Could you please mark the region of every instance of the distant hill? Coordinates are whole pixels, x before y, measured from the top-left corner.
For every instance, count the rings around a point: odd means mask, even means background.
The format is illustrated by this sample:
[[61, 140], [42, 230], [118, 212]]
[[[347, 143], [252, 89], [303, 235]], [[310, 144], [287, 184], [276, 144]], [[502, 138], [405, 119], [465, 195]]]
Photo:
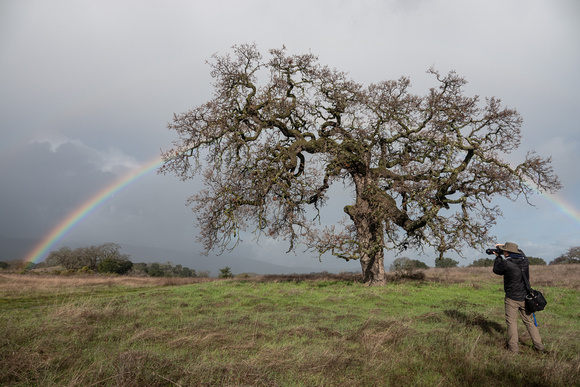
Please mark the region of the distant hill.
[[235, 255], [235, 253], [229, 255], [213, 256], [205, 256], [201, 255], [197, 252], [185, 252], [162, 248], [122, 245], [121, 253], [130, 255], [130, 260], [134, 262], [157, 262], [161, 263], [170, 262], [175, 265], [178, 264], [198, 271], [210, 271], [210, 276], [217, 276], [219, 273], [219, 269], [229, 266], [233, 274], [247, 273], [271, 274], [310, 273], [316, 271], [322, 271], [326, 269], [316, 270], [316, 267], [295, 267], [283, 266]]

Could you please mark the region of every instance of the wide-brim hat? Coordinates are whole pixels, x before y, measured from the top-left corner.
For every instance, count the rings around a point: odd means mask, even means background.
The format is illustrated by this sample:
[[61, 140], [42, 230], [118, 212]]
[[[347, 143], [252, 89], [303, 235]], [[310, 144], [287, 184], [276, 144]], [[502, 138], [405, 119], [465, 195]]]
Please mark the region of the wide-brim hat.
[[497, 244], [499, 245], [495, 246], [501, 250], [510, 252], [515, 253], [519, 253], [519, 249], [517, 244], [512, 242], [507, 242], [504, 244]]

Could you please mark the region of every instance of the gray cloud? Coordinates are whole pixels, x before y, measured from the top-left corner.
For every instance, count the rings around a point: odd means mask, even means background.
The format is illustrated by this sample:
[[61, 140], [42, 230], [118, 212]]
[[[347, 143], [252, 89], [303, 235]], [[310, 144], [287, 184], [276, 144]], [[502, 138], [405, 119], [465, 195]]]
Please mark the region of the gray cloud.
[[7, 221], [0, 222], [0, 235], [9, 236], [30, 235], [39, 237], [57, 221], [80, 205], [83, 197], [87, 197], [114, 178], [112, 173], [103, 171], [99, 165], [103, 161], [98, 154], [74, 143], [65, 143], [53, 149], [50, 143], [34, 143], [24, 146], [21, 151], [4, 166], [0, 180], [2, 188], [1, 209], [0, 218]]

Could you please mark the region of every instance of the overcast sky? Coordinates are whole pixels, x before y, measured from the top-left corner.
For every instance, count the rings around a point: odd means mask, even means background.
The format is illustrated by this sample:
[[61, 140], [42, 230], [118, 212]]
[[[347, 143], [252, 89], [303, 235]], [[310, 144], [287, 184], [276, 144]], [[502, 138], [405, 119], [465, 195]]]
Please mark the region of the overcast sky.
[[[290, 54], [314, 53], [322, 63], [346, 72], [356, 81], [365, 84], [409, 75], [415, 92], [422, 94], [435, 83], [425, 72], [431, 65], [443, 73], [454, 70], [468, 80], [467, 93], [500, 98], [506, 106], [517, 109], [524, 118], [522, 147], [513, 157], [521, 160], [529, 149], [553, 158], [553, 165], [565, 188], [549, 199], [534, 195], [532, 203], [500, 201], [505, 217], [491, 230], [499, 242], [514, 241], [529, 255], [551, 260], [580, 243], [580, 123], [580, 2], [573, 0], [426, 0], [340, 1], [336, 0], [176, 1], [69, 0], [65, 1], [0, 0], [0, 237], [42, 239], [71, 212], [118, 177], [150, 161], [170, 146], [175, 135], [165, 128], [173, 115], [205, 102], [212, 97], [210, 69], [206, 62], [215, 53], [228, 53], [232, 45], [255, 42], [262, 51], [286, 46]], [[199, 182], [182, 182], [175, 177], [149, 173], [114, 195], [70, 231], [59, 243], [99, 244], [109, 242], [199, 252], [202, 247], [195, 242], [195, 215], [185, 206], [186, 198], [200, 188]], [[282, 264], [318, 264], [316, 257], [286, 255], [287, 244], [263, 240], [260, 247], [248, 238], [240, 251], [254, 258]], [[410, 252], [405, 254], [434, 266], [433, 255], [417, 256]], [[480, 252], [468, 252], [462, 266], [484, 255]], [[358, 262], [335, 266], [359, 271]], [[387, 267], [395, 255], [387, 253]], [[333, 257], [324, 260], [333, 265]]]

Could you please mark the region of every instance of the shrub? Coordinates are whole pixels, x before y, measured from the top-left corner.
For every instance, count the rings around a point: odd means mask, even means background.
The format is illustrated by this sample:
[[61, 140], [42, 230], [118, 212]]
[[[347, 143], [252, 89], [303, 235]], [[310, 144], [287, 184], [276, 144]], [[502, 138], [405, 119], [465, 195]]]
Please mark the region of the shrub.
[[153, 263], [147, 267], [146, 271], [149, 276], [156, 277], [161, 277], [165, 276], [165, 274], [163, 270], [161, 268], [159, 263]]
[[394, 260], [390, 267], [390, 271], [395, 272], [395, 278], [405, 278], [419, 280], [423, 280], [425, 277], [425, 273], [421, 271], [418, 271], [418, 269], [424, 269], [429, 267], [426, 264], [418, 260], [412, 260], [407, 257], [401, 257]]
[[229, 266], [224, 267], [226, 268], [219, 269], [220, 271], [219, 278], [233, 278], [233, 274]]
[[481, 258], [476, 260], [467, 267], [491, 267], [494, 265], [494, 261], [496, 260], [489, 258]]
[[459, 263], [459, 262], [454, 260], [450, 258], [443, 258], [441, 259], [436, 259], [435, 262], [435, 267], [440, 268], [446, 268], [457, 267]]
[[79, 275], [80, 274], [90, 274], [95, 273], [87, 266], [85, 266], [78, 270]]
[[183, 267], [182, 265], [177, 265], [171, 269], [174, 276], [181, 277], [196, 277], [196, 271], [191, 269], [187, 267]]
[[529, 264], [532, 265], [546, 265], [546, 261], [541, 258], [533, 257], [528, 257]]
[[133, 263], [129, 260], [110, 257], [107, 257], [100, 262], [98, 266], [98, 271], [101, 273], [113, 273], [122, 275], [128, 273], [132, 269]]
[[411, 260], [411, 262], [415, 269], [428, 269], [429, 267], [427, 264], [419, 260]]

